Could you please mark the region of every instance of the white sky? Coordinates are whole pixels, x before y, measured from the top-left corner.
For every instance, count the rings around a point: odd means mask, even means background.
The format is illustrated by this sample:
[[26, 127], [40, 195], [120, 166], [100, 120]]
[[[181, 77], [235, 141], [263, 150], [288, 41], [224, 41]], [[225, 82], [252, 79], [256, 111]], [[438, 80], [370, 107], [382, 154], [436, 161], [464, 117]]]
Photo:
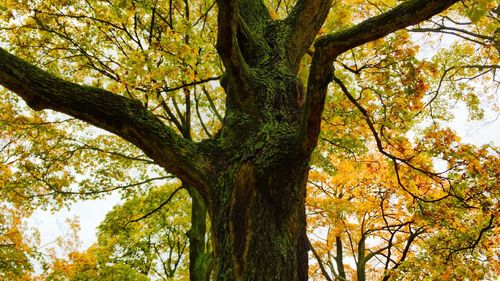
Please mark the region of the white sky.
[[37, 210], [30, 219], [30, 225], [36, 228], [40, 231], [41, 243], [45, 247], [50, 248], [55, 246], [54, 242], [58, 237], [68, 235], [68, 230], [67, 219], [79, 218], [81, 228], [79, 234], [81, 241], [80, 249], [83, 250], [89, 247], [97, 240], [96, 236], [97, 228], [104, 219], [106, 214], [111, 210], [114, 205], [120, 203], [120, 197], [116, 193], [102, 199], [95, 200], [81, 201], [74, 204], [69, 208], [64, 208], [56, 212]]

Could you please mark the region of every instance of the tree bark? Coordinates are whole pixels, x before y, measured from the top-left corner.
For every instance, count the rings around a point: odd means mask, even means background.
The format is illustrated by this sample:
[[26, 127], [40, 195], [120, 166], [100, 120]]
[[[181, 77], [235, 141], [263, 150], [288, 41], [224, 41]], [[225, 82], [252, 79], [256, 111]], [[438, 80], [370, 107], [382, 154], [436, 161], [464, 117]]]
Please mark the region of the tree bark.
[[306, 160], [297, 155], [293, 157], [284, 157], [270, 166], [266, 163], [260, 163], [259, 159], [243, 159], [235, 163], [228, 169], [220, 174], [212, 207], [212, 219], [213, 237], [215, 244], [215, 255], [217, 280], [307, 280], [307, 272], [308, 264], [305, 210], [305, 185], [308, 169]]

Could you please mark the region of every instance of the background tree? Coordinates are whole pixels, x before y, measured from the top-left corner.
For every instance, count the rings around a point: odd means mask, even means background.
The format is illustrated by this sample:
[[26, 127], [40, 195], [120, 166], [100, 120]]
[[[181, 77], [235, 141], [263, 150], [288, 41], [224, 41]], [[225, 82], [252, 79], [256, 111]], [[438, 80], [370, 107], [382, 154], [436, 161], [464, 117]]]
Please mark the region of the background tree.
[[[429, 204], [415, 202], [409, 194], [398, 187], [398, 183], [391, 175], [392, 165], [377, 155], [369, 155], [363, 158], [333, 160], [335, 171], [330, 177], [326, 172], [311, 172], [308, 203], [310, 212], [309, 219], [310, 238], [312, 242], [313, 253], [318, 262], [311, 266], [311, 278], [319, 280], [398, 280], [413, 280], [417, 278], [424, 280], [450, 280], [462, 278], [481, 280], [495, 279], [500, 269], [495, 261], [496, 249], [493, 245], [498, 237], [491, 230], [493, 226], [493, 214], [484, 210], [473, 210], [460, 204], [460, 201], [449, 199]], [[487, 163], [487, 167], [494, 167], [499, 163]], [[417, 174], [410, 181], [420, 181]], [[352, 174], [347, 180], [345, 174]], [[352, 175], [355, 170], [361, 171]]]
[[30, 280], [30, 275], [33, 270], [29, 257], [33, 255], [34, 251], [33, 247], [36, 243], [38, 233], [29, 231], [21, 219], [27, 214], [21, 214], [7, 204], [0, 204], [0, 210], [2, 215], [0, 217], [0, 254], [2, 258], [0, 260], [0, 278], [7, 280]]
[[[84, 252], [75, 251], [68, 254], [68, 259], [54, 258], [48, 266], [49, 270], [42, 278], [64, 278], [69, 277], [70, 280], [91, 279], [108, 279], [140, 280], [184, 280], [189, 279], [189, 259], [185, 258], [188, 254], [188, 238], [186, 234], [189, 230], [190, 224], [188, 194], [174, 184], [168, 184], [163, 186], [152, 189], [145, 196], [133, 196], [121, 205], [115, 206], [100, 225], [97, 243]], [[158, 208], [167, 204], [169, 208]], [[122, 275], [116, 275], [123, 271]]]
[[[467, 231], [452, 248], [460, 252], [462, 247], [473, 251], [494, 224], [498, 171], [488, 167], [497, 160], [495, 149], [458, 145], [458, 140], [439, 123], [450, 118], [449, 101], [465, 101], [475, 119], [482, 115], [476, 79], [493, 79], [498, 65], [498, 1], [468, 1], [452, 6], [456, 1], [326, 1], [246, 1], [159, 1], [9, 2], [3, 9], [2, 45], [18, 56], [0, 49], [0, 83], [10, 91], [3, 93], [2, 142], [6, 165], [10, 172], [2, 190], [3, 199], [28, 210], [40, 206], [59, 206], [83, 198], [93, 198], [114, 190], [121, 190], [125, 198], [143, 194], [147, 187], [170, 176], [165, 171], [179, 178], [192, 196], [193, 209], [190, 253], [204, 252], [207, 209], [211, 220], [216, 279], [222, 280], [274, 279], [283, 280], [306, 280], [308, 268], [305, 205], [306, 184], [310, 165], [336, 170], [326, 155], [340, 151], [330, 148], [310, 157], [323, 129], [322, 137], [335, 148], [342, 148], [357, 156], [369, 151], [381, 153], [392, 165], [392, 183], [418, 206], [447, 206], [461, 204], [486, 219], [484, 231]], [[441, 51], [433, 60], [417, 59], [417, 46], [407, 32], [432, 32], [456, 35], [465, 39], [449, 52]], [[34, 110], [50, 109], [67, 115], [27, 111], [18, 96]], [[444, 173], [433, 168], [434, 159], [442, 159], [447, 167]], [[120, 137], [99, 133], [87, 127], [86, 122]]]

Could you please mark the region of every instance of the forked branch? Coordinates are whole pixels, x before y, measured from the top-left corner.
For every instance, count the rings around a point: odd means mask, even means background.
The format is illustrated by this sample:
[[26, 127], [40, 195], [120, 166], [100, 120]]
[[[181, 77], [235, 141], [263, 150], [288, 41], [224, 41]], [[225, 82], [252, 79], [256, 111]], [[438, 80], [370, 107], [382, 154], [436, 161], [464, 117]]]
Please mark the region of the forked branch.
[[416, 24], [429, 18], [445, 10], [460, 0], [409, 0], [389, 11], [364, 21], [359, 24], [345, 30], [320, 37], [315, 44], [315, 51], [312, 60], [308, 81], [308, 85], [305, 105], [306, 109], [304, 119], [306, 129], [304, 134], [305, 138], [304, 144], [306, 151], [312, 150], [316, 145], [320, 129], [321, 120], [321, 116], [324, 106], [328, 86], [332, 79], [332, 66], [333, 62], [338, 56], [344, 52], [366, 43], [376, 40], [405, 27]]
[[218, 0], [218, 9], [219, 7], [218, 19], [217, 50], [221, 58], [229, 76], [229, 81], [243, 94], [247, 93], [249, 88], [248, 83], [250, 75], [250, 71], [248, 66], [245, 61], [240, 48], [237, 37], [239, 22], [242, 18], [239, 16], [238, 1], [236, 0]]

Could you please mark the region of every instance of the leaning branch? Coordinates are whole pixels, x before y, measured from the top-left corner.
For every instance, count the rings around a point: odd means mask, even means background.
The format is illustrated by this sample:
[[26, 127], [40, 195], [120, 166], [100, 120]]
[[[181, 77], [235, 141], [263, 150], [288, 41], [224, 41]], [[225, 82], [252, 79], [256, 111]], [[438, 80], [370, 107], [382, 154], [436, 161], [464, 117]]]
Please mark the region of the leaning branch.
[[204, 188], [208, 171], [209, 164], [194, 142], [183, 139], [166, 126], [153, 114], [149, 111], [138, 101], [114, 94], [103, 89], [81, 85], [63, 80], [11, 54], [0, 48], [0, 84], [18, 95], [25, 100], [29, 107], [35, 110], [51, 109], [71, 116], [120, 136], [140, 148], [149, 157], [169, 172], [197, 187]]
[[346, 51], [361, 45], [381, 38], [400, 29], [416, 24], [422, 21], [426, 20], [448, 8], [460, 0], [442, 0], [438, 1], [432, 0], [409, 0], [391, 10], [366, 20], [359, 24], [345, 30], [324, 36], [317, 40], [315, 46], [321, 49], [328, 54], [330, 60], [333, 61], [337, 56]]
[[321, 258], [317, 252], [314, 248], [312, 244], [309, 239], [308, 237], [307, 240], [307, 241], [309, 249], [311, 250], [317, 261], [321, 271], [323, 275], [327, 281], [333, 281], [325, 267], [323, 262]]

